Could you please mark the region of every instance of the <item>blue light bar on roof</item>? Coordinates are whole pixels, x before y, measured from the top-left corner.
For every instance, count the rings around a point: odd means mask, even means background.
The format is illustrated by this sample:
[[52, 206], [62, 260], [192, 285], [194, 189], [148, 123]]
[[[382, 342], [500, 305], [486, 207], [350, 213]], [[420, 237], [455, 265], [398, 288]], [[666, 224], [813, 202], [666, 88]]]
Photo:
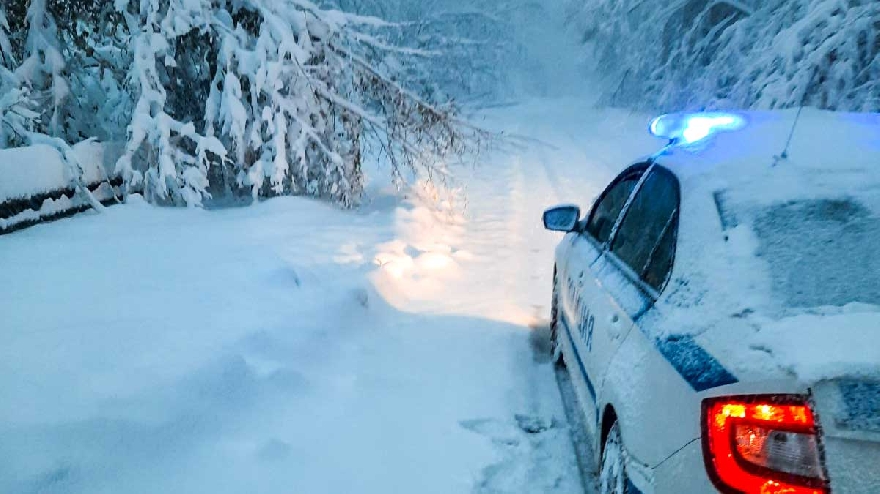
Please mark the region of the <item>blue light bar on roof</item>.
[[711, 112], [704, 113], [676, 113], [663, 115], [654, 119], [651, 123], [649, 128], [652, 135], [669, 140], [675, 145], [687, 146], [703, 140], [718, 132], [738, 130], [746, 125], [746, 119], [739, 115], [729, 113]]

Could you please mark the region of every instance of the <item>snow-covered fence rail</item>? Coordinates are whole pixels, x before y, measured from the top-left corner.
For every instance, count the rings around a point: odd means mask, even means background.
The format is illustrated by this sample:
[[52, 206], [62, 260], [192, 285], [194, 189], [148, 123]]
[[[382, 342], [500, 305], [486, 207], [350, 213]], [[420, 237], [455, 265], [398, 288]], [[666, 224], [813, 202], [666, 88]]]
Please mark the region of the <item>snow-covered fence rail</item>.
[[[78, 193], [73, 178], [59, 151], [49, 145], [40, 145], [0, 150], [0, 235], [13, 232], [33, 225], [74, 215], [92, 208], [91, 200], [84, 194]], [[114, 163], [120, 152], [111, 146], [89, 141], [74, 146], [74, 151], [82, 169], [82, 182], [97, 200], [107, 205], [117, 203], [117, 197], [121, 197], [122, 178], [112, 173]]]

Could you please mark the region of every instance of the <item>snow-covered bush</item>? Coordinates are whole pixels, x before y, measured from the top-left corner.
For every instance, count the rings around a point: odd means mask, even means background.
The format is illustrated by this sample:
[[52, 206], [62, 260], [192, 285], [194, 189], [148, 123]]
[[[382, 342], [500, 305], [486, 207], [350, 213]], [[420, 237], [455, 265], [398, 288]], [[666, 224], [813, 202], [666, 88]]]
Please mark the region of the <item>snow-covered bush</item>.
[[648, 109], [728, 107], [783, 108], [805, 104], [829, 109], [867, 111], [880, 109], [880, 3], [872, 0], [680, 0], [669, 2], [647, 2], [640, 0], [572, 0], [574, 24], [592, 53], [592, 70], [603, 76], [602, 88], [609, 103]]
[[279, 194], [300, 194], [325, 198], [347, 206], [356, 203], [363, 189], [362, 159], [370, 145], [390, 163], [391, 172], [398, 184], [415, 176], [441, 176], [447, 160], [465, 153], [485, 135], [458, 120], [452, 107], [438, 100], [427, 100], [407, 86], [405, 74], [417, 63], [412, 57], [399, 64], [387, 63], [396, 54], [417, 55], [425, 50], [397, 46], [392, 33], [399, 29], [378, 19], [322, 9], [306, 0], [32, 0], [25, 11], [19, 4], [0, 20], [0, 107], [7, 134], [0, 133], [0, 146], [13, 143], [6, 135], [33, 131], [70, 143], [87, 138], [126, 141], [125, 150], [117, 165], [129, 188], [143, 189], [148, 198], [158, 203], [198, 205], [211, 194], [234, 194], [244, 191], [255, 197]]

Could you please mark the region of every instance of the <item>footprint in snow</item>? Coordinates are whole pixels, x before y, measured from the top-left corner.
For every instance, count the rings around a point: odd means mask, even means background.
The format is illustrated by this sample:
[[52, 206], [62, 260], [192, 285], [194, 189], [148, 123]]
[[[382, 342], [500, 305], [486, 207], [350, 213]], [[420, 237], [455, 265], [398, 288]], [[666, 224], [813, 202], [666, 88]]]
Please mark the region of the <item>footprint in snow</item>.
[[566, 425], [555, 418], [527, 415], [515, 415], [512, 420], [483, 419], [467, 420], [460, 423], [463, 428], [486, 437], [497, 449], [501, 458], [498, 462], [484, 467], [474, 486], [474, 494], [523, 494], [539, 492], [582, 493], [577, 475], [570, 474], [578, 468], [572, 462], [571, 445]]

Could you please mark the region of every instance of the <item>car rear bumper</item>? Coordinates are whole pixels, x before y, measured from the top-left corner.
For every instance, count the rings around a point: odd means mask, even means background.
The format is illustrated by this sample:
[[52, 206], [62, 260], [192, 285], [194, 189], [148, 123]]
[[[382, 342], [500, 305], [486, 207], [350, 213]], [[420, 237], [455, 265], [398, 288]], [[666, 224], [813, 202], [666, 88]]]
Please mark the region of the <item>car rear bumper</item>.
[[698, 438], [686, 446], [654, 469], [654, 485], [652, 491], [641, 489], [647, 494], [651, 492], [655, 494], [701, 494], [718, 492], [709, 478], [706, 472], [700, 439]]

